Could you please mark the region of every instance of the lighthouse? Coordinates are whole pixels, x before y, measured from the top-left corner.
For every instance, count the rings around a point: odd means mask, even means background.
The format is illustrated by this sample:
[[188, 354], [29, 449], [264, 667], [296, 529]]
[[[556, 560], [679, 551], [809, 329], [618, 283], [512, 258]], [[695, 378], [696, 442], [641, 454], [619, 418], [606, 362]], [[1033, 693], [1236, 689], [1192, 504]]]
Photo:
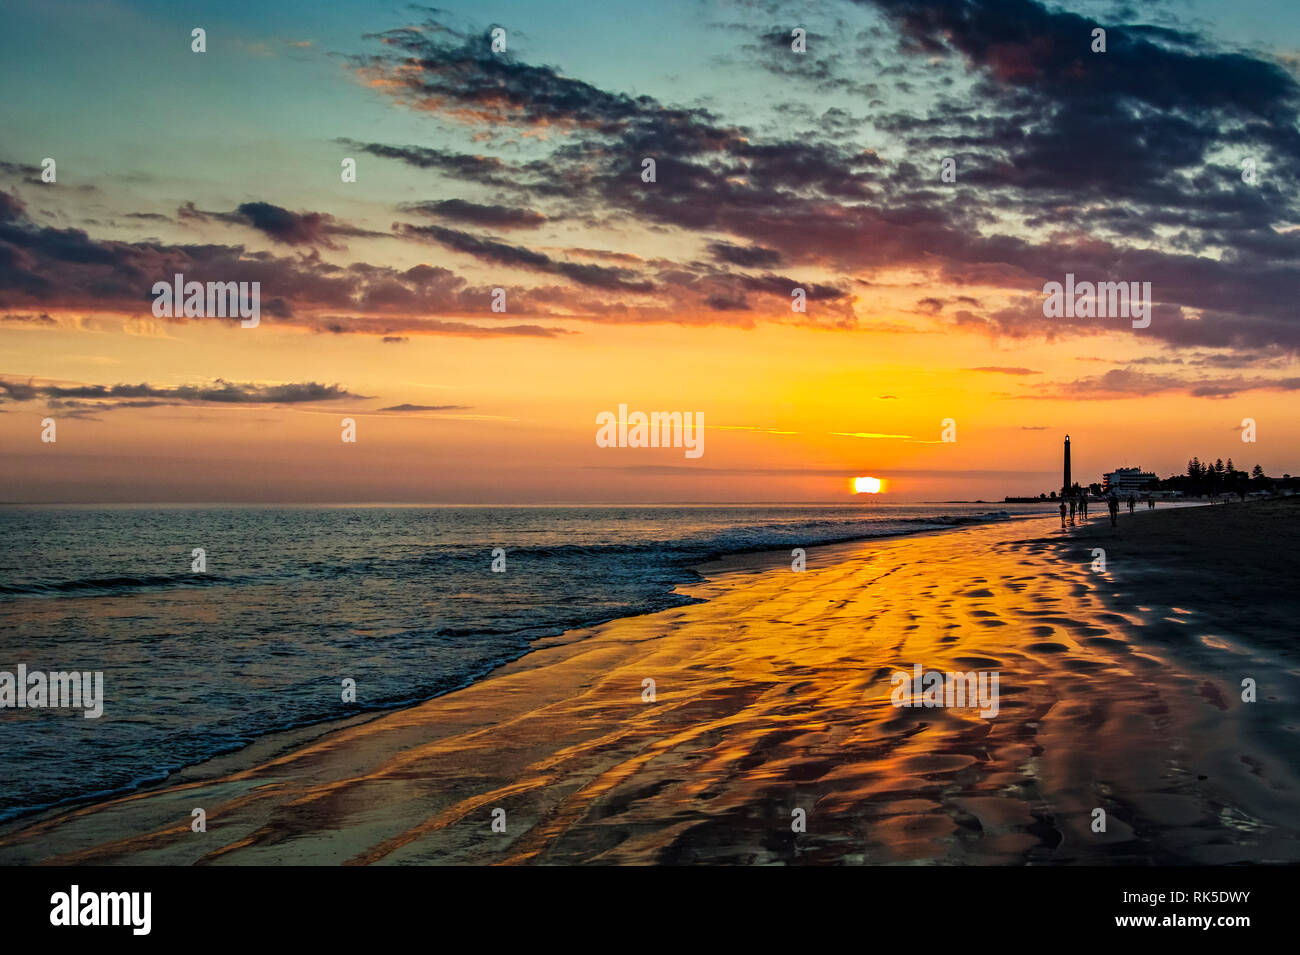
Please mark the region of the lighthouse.
[[1067, 433], [1064, 440], [1063, 457], [1063, 483], [1062, 496], [1070, 496], [1072, 486], [1071, 477], [1071, 456], [1070, 439]]

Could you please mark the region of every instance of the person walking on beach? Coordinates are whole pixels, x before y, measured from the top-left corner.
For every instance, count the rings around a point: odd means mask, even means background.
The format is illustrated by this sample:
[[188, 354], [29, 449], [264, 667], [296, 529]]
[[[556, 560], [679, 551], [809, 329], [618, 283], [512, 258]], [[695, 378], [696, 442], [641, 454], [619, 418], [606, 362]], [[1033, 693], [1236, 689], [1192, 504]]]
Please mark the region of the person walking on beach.
[[1066, 527], [1066, 506], [1064, 502], [1060, 502], [1059, 509], [1062, 529]]
[[1112, 526], [1117, 526], [1119, 503], [1117, 496], [1112, 491], [1107, 500]]
[[1086, 493], [1080, 497], [1079, 501], [1080, 515], [1081, 519], [1086, 520], [1088, 515], [1088, 498]]
[[1130, 514], [1134, 513], [1135, 509], [1136, 500], [1134, 496], [1130, 495], [1127, 503]]
[[1076, 504], [1075, 500], [1072, 496], [1069, 500], [1069, 521], [1071, 525], [1075, 523]]

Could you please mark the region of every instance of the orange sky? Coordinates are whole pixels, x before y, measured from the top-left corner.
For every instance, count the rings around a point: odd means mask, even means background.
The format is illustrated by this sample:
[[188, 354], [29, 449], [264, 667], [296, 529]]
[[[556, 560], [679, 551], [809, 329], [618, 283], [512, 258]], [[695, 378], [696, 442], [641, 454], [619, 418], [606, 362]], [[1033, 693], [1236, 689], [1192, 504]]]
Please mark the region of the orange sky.
[[[344, 382], [358, 397], [302, 406], [216, 405], [116, 409], [87, 418], [58, 416], [57, 443], [40, 442], [42, 411], [11, 411], [0, 417], [7, 499], [25, 501], [253, 501], [528, 502], [837, 500], [848, 496], [847, 478], [864, 473], [887, 479], [890, 500], [993, 498], [1056, 488], [1061, 436], [1072, 434], [1075, 478], [1099, 481], [1101, 472], [1125, 463], [1164, 472], [1178, 470], [1192, 453], [1218, 454], [1277, 473], [1289, 465], [1282, 448], [1300, 446], [1300, 432], [1282, 394], [1259, 391], [1216, 402], [1171, 393], [1124, 400], [1038, 399], [1039, 382], [1093, 373], [1066, 348], [1039, 342], [998, 349], [977, 334], [823, 331], [771, 325], [752, 329], [566, 324], [576, 334], [547, 340], [418, 336], [403, 344], [263, 326], [256, 329], [103, 317], [97, 330], [5, 330], [0, 368], [42, 367], [51, 382], [145, 381], [160, 387], [207, 380]], [[599, 448], [594, 416], [622, 403], [634, 410], [702, 411], [706, 425], [705, 454], [692, 461], [679, 449]], [[1258, 421], [1260, 443], [1243, 446], [1234, 429], [1246, 415]], [[340, 421], [349, 415], [358, 421], [357, 444], [342, 443]], [[437, 412], [377, 412], [399, 404], [464, 408]], [[1078, 339], [1092, 357], [1128, 343]], [[957, 421], [957, 442], [939, 441], [943, 418]], [[966, 370], [981, 366], [1030, 368], [1036, 375]]]

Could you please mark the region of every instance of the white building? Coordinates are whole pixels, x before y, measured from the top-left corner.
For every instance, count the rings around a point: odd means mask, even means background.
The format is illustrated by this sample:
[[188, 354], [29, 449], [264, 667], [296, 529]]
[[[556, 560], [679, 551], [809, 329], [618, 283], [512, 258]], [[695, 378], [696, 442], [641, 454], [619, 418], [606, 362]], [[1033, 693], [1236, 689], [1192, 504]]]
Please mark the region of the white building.
[[1112, 490], [1119, 496], [1143, 493], [1154, 485], [1158, 480], [1154, 472], [1143, 472], [1137, 467], [1130, 468], [1119, 468], [1103, 475], [1103, 494], [1109, 494]]

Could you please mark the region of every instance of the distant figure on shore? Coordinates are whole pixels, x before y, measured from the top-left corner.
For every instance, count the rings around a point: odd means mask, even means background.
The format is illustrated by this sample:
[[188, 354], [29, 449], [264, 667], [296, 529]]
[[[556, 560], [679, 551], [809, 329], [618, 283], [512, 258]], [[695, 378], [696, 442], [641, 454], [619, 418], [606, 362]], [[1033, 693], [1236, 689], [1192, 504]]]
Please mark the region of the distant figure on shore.
[[1146, 500], [1147, 505], [1149, 510], [1155, 509], [1155, 503], [1152, 497], [1148, 496]]
[[1130, 495], [1127, 502], [1128, 509], [1131, 515], [1135, 510], [1136, 500], [1134, 495]]
[[1066, 528], [1066, 504], [1062, 501], [1059, 506], [1059, 510], [1062, 528]]
[[1075, 521], [1076, 505], [1076, 501], [1072, 496], [1069, 500], [1069, 522], [1073, 525]]
[[1079, 498], [1080, 517], [1086, 520], [1088, 515], [1088, 498], [1086, 493]]
[[1108, 507], [1111, 520], [1112, 526], [1117, 526], [1119, 506], [1118, 498], [1112, 490], [1107, 500]]

